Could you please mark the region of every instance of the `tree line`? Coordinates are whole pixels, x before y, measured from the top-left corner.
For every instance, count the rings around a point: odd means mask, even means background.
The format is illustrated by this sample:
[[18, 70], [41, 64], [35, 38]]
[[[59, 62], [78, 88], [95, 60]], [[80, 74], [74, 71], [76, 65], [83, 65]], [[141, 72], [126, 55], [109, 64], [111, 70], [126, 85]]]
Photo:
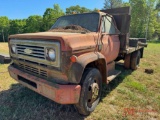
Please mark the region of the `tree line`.
[[[124, 2], [121, 0], [105, 0], [104, 3], [104, 8], [101, 9], [113, 9], [111, 8], [130, 6], [132, 11], [131, 13], [131, 17], [130, 36], [133, 37], [141, 37], [149, 39], [160, 39], [160, 0], [129, 0], [129, 2]], [[82, 13], [86, 12], [97, 11], [98, 9], [91, 10], [87, 8], [83, 7], [78, 6], [80, 5], [73, 6], [66, 8], [66, 12], [63, 11], [58, 4], [54, 4], [52, 8], [47, 8], [44, 13], [43, 16], [38, 15], [34, 15], [30, 16], [26, 19], [16, 19], [12, 20], [10, 19], [6, 16], [0, 16], [0, 40], [4, 42], [8, 40], [8, 36], [12, 34], [27, 33], [37, 32], [41, 32], [49, 30], [56, 20], [58, 18], [63, 15], [66, 15], [76, 13]]]
[[79, 5], [68, 7], [70, 8], [66, 8], [66, 13], [62, 10], [58, 4], [54, 4], [53, 7], [54, 8], [47, 8], [44, 13], [43, 16], [37, 15], [32, 15], [30, 16], [26, 19], [17, 19], [11, 20], [6, 16], [0, 16], [0, 42], [6, 42], [8, 40], [8, 36], [14, 34], [28, 33], [37, 32], [41, 32], [49, 30], [54, 23], [60, 16], [67, 15], [75, 13], [81, 13], [95, 11], [98, 9], [91, 10], [84, 7], [80, 7]]
[[123, 7], [130, 6], [131, 8], [131, 18], [130, 33], [130, 37], [147, 38], [149, 40], [156, 39], [160, 40], [160, 0], [129, 0], [129, 2], [124, 2], [121, 0], [105, 0], [104, 7], [106, 9], [110, 8], [110, 9], [118, 7]]

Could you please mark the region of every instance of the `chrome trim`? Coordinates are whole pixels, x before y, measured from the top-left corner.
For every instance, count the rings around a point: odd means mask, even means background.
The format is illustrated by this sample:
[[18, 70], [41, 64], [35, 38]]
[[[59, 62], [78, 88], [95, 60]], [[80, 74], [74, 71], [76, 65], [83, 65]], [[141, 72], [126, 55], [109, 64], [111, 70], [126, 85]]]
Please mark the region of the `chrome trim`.
[[[21, 58], [27, 60], [33, 61], [34, 62], [41, 63], [43, 64], [52, 66], [57, 67], [59, 68], [60, 66], [60, 43], [58, 42], [53, 42], [38, 40], [29, 40], [11, 39], [10, 42], [10, 44], [15, 44], [16, 46], [16, 54], [12, 54], [12, 52], [10, 52], [11, 56], [15, 58]], [[51, 48], [55, 49], [56, 55], [56, 60], [54, 61], [48, 61], [46, 58], [45, 48], [46, 50], [47, 48]], [[28, 49], [32, 51], [32, 52], [25, 53], [24, 49]]]

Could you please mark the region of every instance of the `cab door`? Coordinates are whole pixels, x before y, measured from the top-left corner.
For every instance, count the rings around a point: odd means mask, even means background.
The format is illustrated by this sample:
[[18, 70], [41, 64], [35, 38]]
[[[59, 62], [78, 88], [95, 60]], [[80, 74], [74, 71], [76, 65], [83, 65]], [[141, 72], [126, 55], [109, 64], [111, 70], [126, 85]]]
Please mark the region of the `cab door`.
[[117, 57], [119, 53], [120, 45], [119, 37], [119, 33], [118, 29], [117, 29], [115, 24], [113, 18], [109, 16], [105, 16], [102, 18], [102, 22], [101, 26], [102, 24], [101, 30], [102, 28], [102, 35], [101, 39], [102, 37], [103, 47], [101, 53], [104, 55], [107, 61], [107, 63], [109, 63], [115, 60]]

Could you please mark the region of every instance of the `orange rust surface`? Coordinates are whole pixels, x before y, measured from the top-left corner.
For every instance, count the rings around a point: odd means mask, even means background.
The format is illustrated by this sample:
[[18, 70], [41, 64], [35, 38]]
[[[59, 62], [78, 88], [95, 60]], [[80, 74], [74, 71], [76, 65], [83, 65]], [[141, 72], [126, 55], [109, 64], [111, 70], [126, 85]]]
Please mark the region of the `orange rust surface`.
[[110, 35], [106, 36], [108, 35], [104, 36], [102, 42], [103, 40], [103, 47], [101, 53], [105, 56], [107, 63], [107, 64], [115, 60], [117, 57], [119, 53], [120, 46], [120, 42], [118, 36], [119, 35], [115, 35], [109, 36]]
[[97, 52], [90, 52], [88, 53], [80, 55], [77, 59], [77, 63], [78, 62], [84, 67], [89, 63], [90, 63], [99, 59], [105, 59], [105, 58], [101, 53]]
[[[79, 55], [85, 52], [91, 51], [95, 51], [96, 50], [98, 35], [98, 33], [94, 32], [84, 34], [78, 33], [74, 33], [56, 32], [41, 32], [39, 33], [33, 33], [23, 34], [11, 35], [10, 38], [27, 39], [44, 40], [57, 40], [61, 42], [61, 51], [72, 51], [73, 53], [76, 52], [76, 53], [80, 52], [81, 53], [77, 55]], [[120, 47], [120, 42], [118, 36], [119, 35], [114, 35], [108, 36], [110, 35], [105, 35], [101, 38], [103, 43], [103, 44], [101, 52], [106, 58], [107, 62], [111, 62], [111, 61], [115, 60], [118, 55]]]
[[114, 61], [108, 64], [107, 65], [107, 72], [115, 70], [115, 62]]
[[124, 64], [125, 68], [128, 69], [130, 68], [130, 63], [131, 59], [130, 61], [131, 57], [131, 54], [127, 54], [125, 57]]
[[[101, 35], [95, 32], [88, 33], [84, 34], [78, 33], [74, 33], [56, 32], [39, 32], [41, 33], [37, 33], [19, 34], [10, 36], [10, 38], [24, 39], [41, 40], [48, 40], [52, 42], [56, 41], [60, 41], [61, 45], [61, 50], [62, 52], [69, 51], [71, 56], [65, 57], [64, 58], [62, 54], [63, 61], [64, 63], [62, 64], [64, 69], [65, 69], [65, 73], [63, 74], [69, 75], [71, 70], [71, 65], [72, 63], [69, 64], [69, 61], [67, 59], [71, 60], [70, 59], [70, 57], [73, 55], [77, 56], [77, 58], [81, 57], [83, 58], [81, 60], [84, 61], [85, 59], [85, 62], [81, 62], [81, 63], [86, 63], [85, 66], [86, 65], [90, 62], [87, 63], [86, 64], [87, 60], [88, 61], [92, 62], [92, 57], [90, 59], [86, 59], [89, 57], [84, 57], [84, 59], [82, 56], [91, 52], [97, 52], [103, 56], [102, 58], [106, 61], [106, 66], [107, 68], [107, 64], [113, 61], [117, 58], [119, 52], [120, 46], [120, 42], [118, 36], [119, 35]], [[97, 49], [97, 45], [98, 35], [102, 42], [102, 50], [98, 52]], [[96, 55], [96, 59], [94, 57], [93, 59], [94, 60], [98, 60], [98, 58]], [[77, 74], [74, 76], [79, 76], [82, 74]], [[71, 82], [73, 81], [72, 78], [70, 78]], [[84, 68], [86, 67], [84, 66], [83, 66]], [[68, 62], [64, 62], [67, 61], [68, 61]], [[108, 71], [103, 71], [106, 72]], [[90, 54], [89, 56], [91, 56]], [[81, 72], [83, 72], [82, 70]]]
[[[15, 68], [10, 65], [8, 68], [10, 74], [12, 78], [13, 78], [19, 82], [20, 83], [36, 92], [56, 102], [62, 104], [74, 104], [78, 103], [80, 95], [81, 87], [80, 85], [61, 85], [53, 83], [52, 83], [43, 79], [39, 78], [35, 76], [33, 76], [27, 73], [25, 73]], [[38, 88], [36, 88], [25, 82], [20, 80], [18, 76], [20, 76], [26, 79], [35, 83], [36, 83], [37, 87]]]

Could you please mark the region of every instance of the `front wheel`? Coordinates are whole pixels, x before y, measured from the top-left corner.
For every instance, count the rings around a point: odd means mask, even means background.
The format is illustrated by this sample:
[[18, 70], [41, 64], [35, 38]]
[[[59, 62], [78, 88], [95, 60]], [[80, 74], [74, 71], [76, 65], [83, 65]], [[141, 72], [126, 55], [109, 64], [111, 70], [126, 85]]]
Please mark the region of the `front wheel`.
[[79, 103], [78, 102], [75, 106], [80, 114], [84, 115], [88, 115], [93, 111], [94, 111], [100, 100], [102, 88], [102, 78], [101, 74], [98, 69], [92, 68], [90, 68], [86, 70], [82, 78], [82, 87]]

